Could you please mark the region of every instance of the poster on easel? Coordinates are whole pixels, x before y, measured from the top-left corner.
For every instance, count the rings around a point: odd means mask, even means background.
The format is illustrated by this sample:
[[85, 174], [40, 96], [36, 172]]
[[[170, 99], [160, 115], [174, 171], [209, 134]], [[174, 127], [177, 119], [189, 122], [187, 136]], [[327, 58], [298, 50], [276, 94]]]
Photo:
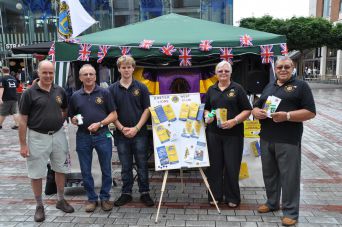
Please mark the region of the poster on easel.
[[150, 100], [151, 105], [150, 109], [152, 120], [152, 124], [155, 164], [155, 171], [187, 168], [209, 167], [209, 159], [203, 119], [204, 109], [204, 104], [201, 104], [200, 93], [183, 93], [181, 94], [151, 95]]

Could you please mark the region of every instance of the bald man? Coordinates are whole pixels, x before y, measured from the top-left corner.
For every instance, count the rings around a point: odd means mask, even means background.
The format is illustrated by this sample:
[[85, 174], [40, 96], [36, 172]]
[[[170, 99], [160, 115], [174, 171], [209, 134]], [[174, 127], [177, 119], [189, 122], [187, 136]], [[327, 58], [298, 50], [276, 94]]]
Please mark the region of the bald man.
[[52, 169], [55, 171], [55, 177], [57, 188], [57, 195], [58, 199], [56, 208], [70, 214], [75, 211], [64, 198], [64, 192], [65, 174], [68, 170], [68, 164], [67, 160], [68, 150], [66, 135], [63, 129], [63, 124], [66, 116], [67, 106], [66, 95], [63, 89], [53, 83], [54, 79], [54, 66], [51, 62], [44, 60], [38, 64], [38, 71], [39, 81], [33, 85], [22, 94], [19, 109], [19, 131], [20, 153], [22, 157], [26, 158], [27, 162], [28, 176], [31, 180], [32, 189], [37, 203], [36, 211], [34, 217], [35, 222], [41, 222], [45, 220], [45, 215], [42, 197], [42, 178], [46, 176], [46, 168], [49, 158], [50, 160]]

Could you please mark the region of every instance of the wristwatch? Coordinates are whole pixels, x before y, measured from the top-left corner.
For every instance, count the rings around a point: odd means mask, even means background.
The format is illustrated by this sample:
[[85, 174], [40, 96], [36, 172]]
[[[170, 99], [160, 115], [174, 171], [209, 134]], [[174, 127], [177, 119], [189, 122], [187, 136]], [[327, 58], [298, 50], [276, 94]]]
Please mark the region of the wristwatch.
[[291, 118], [291, 116], [290, 112], [288, 112], [287, 111], [286, 116], [288, 122]]
[[103, 123], [101, 121], [100, 124], [100, 128], [104, 127]]

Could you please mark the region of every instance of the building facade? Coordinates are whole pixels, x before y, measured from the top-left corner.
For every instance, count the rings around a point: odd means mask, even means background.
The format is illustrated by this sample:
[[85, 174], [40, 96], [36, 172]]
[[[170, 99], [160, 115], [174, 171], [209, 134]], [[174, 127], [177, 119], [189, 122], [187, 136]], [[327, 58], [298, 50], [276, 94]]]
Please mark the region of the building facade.
[[[313, 71], [315, 68], [320, 75], [338, 75], [342, 76], [342, 50], [331, 49], [325, 46], [311, 51], [305, 54], [305, 67], [310, 67]], [[325, 18], [335, 24], [338, 23], [342, 23], [342, 0], [310, 0], [310, 16], [321, 17]]]
[[[80, 0], [81, 4], [92, 17], [100, 23], [94, 25], [83, 33], [84, 34], [126, 25], [145, 20], [169, 13], [176, 13], [188, 16], [233, 25], [233, 0]], [[33, 64], [31, 56], [13, 55], [10, 50], [14, 47], [48, 41], [56, 40], [57, 36], [58, 4], [61, 0], [0, 0], [0, 24], [1, 28], [0, 47], [0, 52], [1, 64], [10, 64], [14, 71], [25, 66], [31, 69]]]

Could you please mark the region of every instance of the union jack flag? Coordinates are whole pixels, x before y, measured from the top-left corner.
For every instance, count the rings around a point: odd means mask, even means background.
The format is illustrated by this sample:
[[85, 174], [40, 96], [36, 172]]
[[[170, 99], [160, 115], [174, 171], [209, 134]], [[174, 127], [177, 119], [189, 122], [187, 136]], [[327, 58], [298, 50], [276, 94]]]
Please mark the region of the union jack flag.
[[192, 56], [191, 58], [191, 49], [189, 48], [180, 48], [179, 51], [180, 53], [179, 58], [180, 62], [180, 66], [190, 66], [192, 65], [190, 60], [191, 60]]
[[269, 63], [273, 63], [274, 59], [273, 60], [274, 56], [274, 52], [272, 52], [273, 46], [274, 45], [263, 45], [265, 46], [260, 46], [261, 52], [260, 54], [262, 59], [262, 63], [265, 64]]
[[252, 39], [253, 41], [252, 37], [248, 36], [250, 35], [244, 34], [246, 35], [240, 36], [240, 46], [253, 46]]
[[48, 55], [52, 62], [55, 62], [55, 44], [53, 41], [52, 44], [49, 50]]
[[176, 48], [172, 45], [169, 43], [167, 43], [167, 45], [160, 48], [160, 51], [164, 54], [170, 56], [172, 56], [175, 51], [176, 53]]
[[282, 43], [280, 44], [281, 50], [281, 54], [285, 56], [288, 54], [288, 50], [287, 45], [286, 43]]
[[107, 54], [110, 47], [111, 46], [105, 45], [100, 45], [99, 47], [98, 56], [97, 54], [98, 58], [97, 63], [101, 63]]
[[145, 49], [150, 49], [152, 46], [154, 42], [154, 40], [144, 40], [140, 43], [139, 47]]
[[92, 45], [90, 44], [80, 44], [79, 57], [78, 56], [77, 60], [85, 61], [89, 61], [89, 58], [91, 53], [90, 49]]
[[220, 48], [220, 59], [223, 60], [227, 61], [228, 62], [232, 65], [233, 63], [232, 58], [233, 60], [233, 52], [232, 48]]
[[122, 46], [123, 47], [119, 47], [121, 51], [122, 56], [127, 55], [131, 55], [130, 52], [131, 48], [130, 47]]
[[210, 40], [201, 40], [201, 43], [199, 44], [199, 48], [201, 51], [205, 51], [206, 52], [211, 50], [212, 49], [212, 45], [210, 44], [214, 41]]

